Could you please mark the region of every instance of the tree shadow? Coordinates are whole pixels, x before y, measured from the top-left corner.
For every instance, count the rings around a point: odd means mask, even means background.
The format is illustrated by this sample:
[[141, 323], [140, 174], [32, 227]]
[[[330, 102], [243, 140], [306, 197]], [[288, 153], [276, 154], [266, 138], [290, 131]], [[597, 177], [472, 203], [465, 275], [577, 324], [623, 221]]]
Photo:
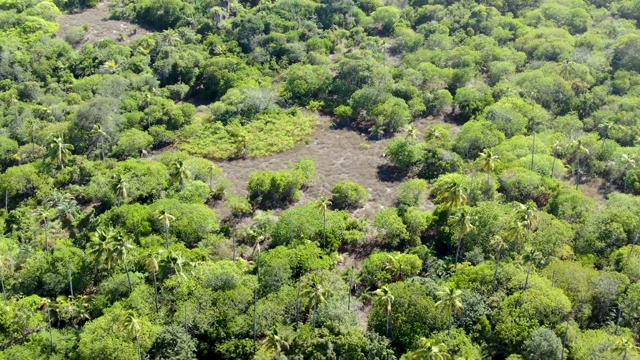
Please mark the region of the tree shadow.
[[377, 176], [380, 181], [385, 182], [400, 182], [405, 178], [406, 173], [396, 166], [388, 164], [382, 164], [378, 165], [377, 172]]

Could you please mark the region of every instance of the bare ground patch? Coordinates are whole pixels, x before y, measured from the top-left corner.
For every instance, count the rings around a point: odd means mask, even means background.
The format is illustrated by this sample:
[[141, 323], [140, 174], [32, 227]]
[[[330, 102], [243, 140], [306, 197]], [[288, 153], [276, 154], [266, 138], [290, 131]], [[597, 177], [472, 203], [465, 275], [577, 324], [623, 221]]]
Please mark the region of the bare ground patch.
[[[318, 178], [304, 193], [301, 203], [305, 203], [316, 199], [322, 195], [328, 195], [335, 184], [346, 179], [355, 181], [367, 189], [369, 196], [369, 201], [365, 207], [356, 211], [355, 216], [371, 218], [382, 208], [394, 206], [397, 198], [397, 191], [401, 178], [395, 174], [383, 154], [391, 139], [384, 139], [377, 141], [370, 140], [363, 134], [347, 129], [336, 129], [331, 126], [330, 117], [321, 117], [319, 126], [307, 142], [298, 144], [291, 150], [265, 157], [216, 162], [223, 170], [225, 175], [234, 185], [236, 194], [247, 195], [246, 185], [250, 174], [257, 170], [279, 170], [296, 163], [303, 158], [315, 159]], [[415, 123], [421, 134], [425, 128], [441, 121], [430, 119], [421, 119]]]
[[61, 38], [73, 27], [82, 26], [86, 23], [90, 26], [86, 37], [85, 42], [94, 42], [106, 39], [110, 39], [127, 42], [150, 33], [150, 31], [130, 22], [109, 19], [110, 13], [109, 7], [110, 1], [100, 1], [97, 6], [93, 8], [86, 9], [79, 13], [69, 14], [62, 15], [58, 20], [60, 28], [56, 35]]

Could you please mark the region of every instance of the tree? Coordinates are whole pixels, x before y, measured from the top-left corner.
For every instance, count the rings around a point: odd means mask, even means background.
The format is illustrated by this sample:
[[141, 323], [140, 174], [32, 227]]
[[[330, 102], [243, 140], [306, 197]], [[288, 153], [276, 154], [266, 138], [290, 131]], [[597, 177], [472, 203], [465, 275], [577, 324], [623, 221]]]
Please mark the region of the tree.
[[154, 285], [154, 299], [156, 312], [159, 312], [158, 297], [157, 274], [159, 270], [159, 264], [161, 257], [162, 259], [163, 251], [161, 250], [154, 252], [150, 253], [149, 257], [147, 261], [147, 265], [152, 273]]
[[627, 193], [626, 192], [627, 190], [627, 186], [628, 174], [629, 170], [635, 168], [636, 166], [636, 161], [633, 157], [626, 153], [624, 153], [623, 155], [622, 153], [620, 160], [619, 160], [623, 169], [623, 177], [624, 177], [623, 181], [624, 183], [623, 188], [623, 192]]
[[621, 338], [615, 342], [610, 351], [615, 354], [619, 354], [623, 355], [622, 360], [626, 360], [629, 354], [638, 354], [637, 348], [634, 343], [627, 338]]
[[105, 159], [105, 141], [109, 140], [109, 136], [104, 130], [100, 124], [94, 124], [93, 128], [92, 130], [98, 140], [100, 147], [101, 158], [103, 162]]
[[444, 286], [441, 290], [436, 293], [440, 300], [435, 304], [437, 308], [441, 309], [447, 314], [448, 320], [448, 335], [450, 334], [452, 323], [452, 316], [454, 313], [458, 313], [462, 312], [463, 308], [463, 304], [461, 299], [462, 291], [453, 287]]
[[289, 350], [291, 342], [291, 340], [288, 333], [281, 331], [275, 326], [271, 331], [267, 332], [266, 337], [262, 342], [264, 347], [275, 352], [275, 355], [280, 355], [281, 353]]
[[473, 223], [477, 219], [473, 216], [467, 211], [463, 209], [458, 212], [451, 218], [450, 222], [457, 230], [458, 234], [458, 238], [454, 265], [457, 265], [460, 251], [462, 245], [463, 237], [467, 234], [475, 230]]
[[326, 215], [327, 209], [331, 204], [331, 202], [326, 196], [322, 195], [318, 200], [316, 204], [316, 206], [322, 210], [323, 218], [323, 247], [327, 248], [326, 247], [326, 230], [327, 232], [326, 223]]
[[551, 178], [554, 178], [555, 164], [556, 163], [559, 152], [562, 151], [562, 147], [563, 148], [559, 142], [560, 141], [555, 141], [552, 147], [553, 158], [551, 172]]
[[317, 314], [318, 305], [327, 302], [327, 297], [331, 295], [331, 291], [323, 286], [320, 280], [316, 274], [313, 274], [308, 281], [303, 284], [301, 296], [308, 297], [308, 306], [307, 304], [309, 310], [313, 309], [313, 326], [315, 329]]
[[459, 207], [465, 205], [468, 201], [467, 192], [468, 194], [469, 190], [467, 186], [458, 181], [452, 179], [444, 185], [443, 191], [438, 194], [436, 199], [438, 203], [443, 203], [446, 205], [447, 209], [451, 210]]
[[386, 319], [386, 337], [389, 338], [390, 321], [390, 317], [392, 309], [392, 304], [395, 299], [391, 292], [387, 286], [384, 286], [374, 291], [374, 295], [381, 301], [385, 303]]
[[512, 219], [507, 226], [505, 230], [505, 234], [512, 239], [513, 245], [513, 250], [517, 252], [518, 244], [524, 242], [527, 236], [527, 232], [526, 223], [516, 218], [512, 218]]
[[524, 290], [527, 290], [531, 271], [534, 265], [536, 265], [543, 261], [543, 255], [538, 251], [533, 248], [525, 249], [525, 254], [523, 255], [523, 259], [528, 265], [526, 278], [524, 288]]
[[41, 225], [43, 225], [45, 251], [49, 252], [49, 243], [48, 239], [49, 231], [49, 222], [51, 217], [51, 213], [47, 210], [42, 208], [35, 210], [35, 215], [36, 215]]
[[62, 135], [57, 137], [53, 137], [49, 145], [48, 158], [50, 162], [56, 164], [62, 171], [64, 168], [64, 166], [68, 159], [71, 155], [71, 151], [75, 148], [73, 145], [65, 143]]
[[108, 272], [110, 270], [114, 262], [114, 254], [112, 246], [112, 238], [114, 235], [114, 230], [111, 228], [106, 229], [102, 228], [98, 228], [91, 237], [91, 242], [87, 245], [88, 251], [88, 255], [92, 256], [98, 267], [105, 266]]
[[498, 277], [499, 267], [502, 251], [508, 246], [502, 237], [498, 235], [492, 237], [490, 243], [491, 247], [496, 251], [495, 260], [494, 285], [494, 292], [497, 288], [498, 284]]
[[494, 171], [497, 165], [501, 161], [498, 155], [494, 153], [492, 149], [487, 149], [479, 154], [478, 160], [480, 164], [480, 169], [487, 173], [487, 177], [489, 177], [490, 173]]
[[524, 351], [523, 353], [526, 360], [560, 360], [563, 351], [562, 347], [562, 343], [560, 339], [552, 330], [544, 328], [540, 328], [531, 334], [531, 337], [525, 341], [523, 346]]
[[50, 339], [50, 343], [51, 351], [55, 353], [55, 345], [53, 337], [52, 325], [51, 320], [51, 300], [47, 299], [48, 298], [43, 298], [41, 301], [40, 305], [43, 310], [47, 313], [47, 319], [49, 331]]
[[580, 185], [581, 179], [581, 162], [584, 156], [589, 154], [589, 150], [585, 147], [582, 139], [578, 139], [573, 141], [571, 145], [572, 151], [576, 159], [577, 172], [576, 173], [576, 189]]
[[142, 360], [142, 356], [139, 335], [141, 329], [140, 322], [135, 313], [131, 309], [124, 314], [120, 324], [120, 328], [125, 331], [128, 336], [135, 338], [137, 347], [138, 359]]
[[5, 307], [7, 306], [7, 296], [5, 286], [5, 277], [4, 273], [6, 268], [11, 264], [12, 260], [9, 254], [3, 254], [0, 258], [0, 284], [1, 288]]
[[119, 208], [122, 200], [127, 198], [129, 185], [128, 181], [122, 174], [114, 175], [112, 186], [112, 190], [117, 198], [117, 204]]
[[129, 236], [120, 230], [116, 230], [112, 239], [111, 245], [113, 250], [114, 258], [115, 262], [123, 262], [125, 270], [130, 289], [133, 292], [133, 284], [130, 276], [127, 259], [127, 255], [129, 250], [135, 248], [130, 243]]
[[161, 221], [164, 228], [165, 234], [165, 244], [167, 249], [169, 249], [169, 232], [171, 221], [175, 220], [175, 217], [167, 212], [166, 209], [163, 209], [157, 219]]
[[184, 162], [180, 160], [177, 160], [170, 165], [171, 177], [172, 181], [177, 182], [182, 190], [185, 184], [191, 177], [191, 173], [187, 167], [186, 167]]
[[450, 354], [446, 353], [446, 346], [442, 343], [438, 344], [434, 344], [431, 340], [424, 338], [419, 339], [419, 346], [418, 350], [405, 354], [400, 360], [446, 360], [451, 358]]

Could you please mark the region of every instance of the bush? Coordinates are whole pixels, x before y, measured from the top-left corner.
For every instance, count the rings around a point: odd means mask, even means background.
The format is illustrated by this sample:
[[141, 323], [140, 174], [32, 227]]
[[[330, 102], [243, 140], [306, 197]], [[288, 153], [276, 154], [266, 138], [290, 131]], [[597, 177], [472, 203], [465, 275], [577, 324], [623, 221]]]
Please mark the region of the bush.
[[374, 226], [381, 235], [384, 242], [393, 247], [401, 245], [406, 245], [405, 243], [409, 238], [409, 234], [405, 225], [400, 217], [396, 208], [386, 208], [379, 211], [374, 218]]
[[368, 199], [368, 194], [365, 188], [353, 181], [349, 180], [344, 180], [334, 186], [332, 190], [333, 197], [331, 199], [333, 206], [339, 209], [352, 209], [361, 207], [365, 205]]
[[311, 160], [301, 160], [294, 170], [284, 170], [272, 171], [266, 170], [253, 172], [249, 177], [248, 184], [248, 188], [251, 200], [260, 205], [267, 208], [276, 207], [295, 201], [301, 196], [300, 190], [315, 176], [315, 163]]
[[253, 213], [253, 209], [249, 201], [246, 197], [242, 196], [230, 195], [226, 200], [226, 204], [232, 211], [233, 215], [237, 217], [241, 217]]
[[138, 157], [141, 155], [141, 151], [150, 147], [154, 142], [153, 137], [145, 132], [137, 129], [129, 129], [121, 135], [113, 150], [113, 154], [120, 159], [124, 159], [132, 157]]
[[426, 199], [428, 190], [428, 184], [426, 180], [420, 179], [411, 179], [404, 182], [399, 186], [398, 205], [403, 206], [410, 207], [415, 206], [419, 207], [423, 204]]

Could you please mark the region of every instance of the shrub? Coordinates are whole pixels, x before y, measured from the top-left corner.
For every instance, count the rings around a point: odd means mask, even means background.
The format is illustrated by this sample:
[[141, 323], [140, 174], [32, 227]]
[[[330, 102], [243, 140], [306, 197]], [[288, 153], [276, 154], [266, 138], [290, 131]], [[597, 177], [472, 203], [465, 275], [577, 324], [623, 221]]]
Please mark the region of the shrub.
[[365, 188], [353, 181], [349, 180], [344, 180], [334, 186], [332, 190], [333, 197], [331, 201], [334, 206], [339, 209], [349, 209], [358, 208], [364, 206], [368, 199], [368, 194]]
[[246, 215], [250, 215], [253, 211], [253, 209], [249, 201], [246, 197], [242, 196], [231, 195], [226, 199], [226, 203], [229, 208], [231, 208], [233, 215], [237, 217], [241, 217]]
[[150, 147], [154, 141], [153, 137], [145, 132], [137, 129], [129, 129], [123, 133], [113, 149], [113, 152], [116, 157], [123, 159], [131, 157], [139, 157], [142, 150]]
[[409, 233], [408, 233], [405, 225], [400, 217], [396, 208], [386, 208], [379, 211], [374, 218], [374, 226], [381, 235], [384, 242], [391, 246], [403, 245], [409, 238]]
[[295, 201], [301, 196], [300, 191], [304, 185], [308, 183], [315, 175], [315, 163], [311, 160], [301, 160], [294, 170], [284, 170], [272, 171], [266, 170], [253, 172], [249, 177], [248, 188], [250, 195], [250, 199], [256, 203], [268, 208], [273, 207], [277, 207], [283, 204]]
[[411, 179], [404, 182], [399, 186], [398, 205], [410, 207], [415, 206], [421, 206], [426, 199], [428, 190], [428, 184], [426, 180], [420, 179]]

